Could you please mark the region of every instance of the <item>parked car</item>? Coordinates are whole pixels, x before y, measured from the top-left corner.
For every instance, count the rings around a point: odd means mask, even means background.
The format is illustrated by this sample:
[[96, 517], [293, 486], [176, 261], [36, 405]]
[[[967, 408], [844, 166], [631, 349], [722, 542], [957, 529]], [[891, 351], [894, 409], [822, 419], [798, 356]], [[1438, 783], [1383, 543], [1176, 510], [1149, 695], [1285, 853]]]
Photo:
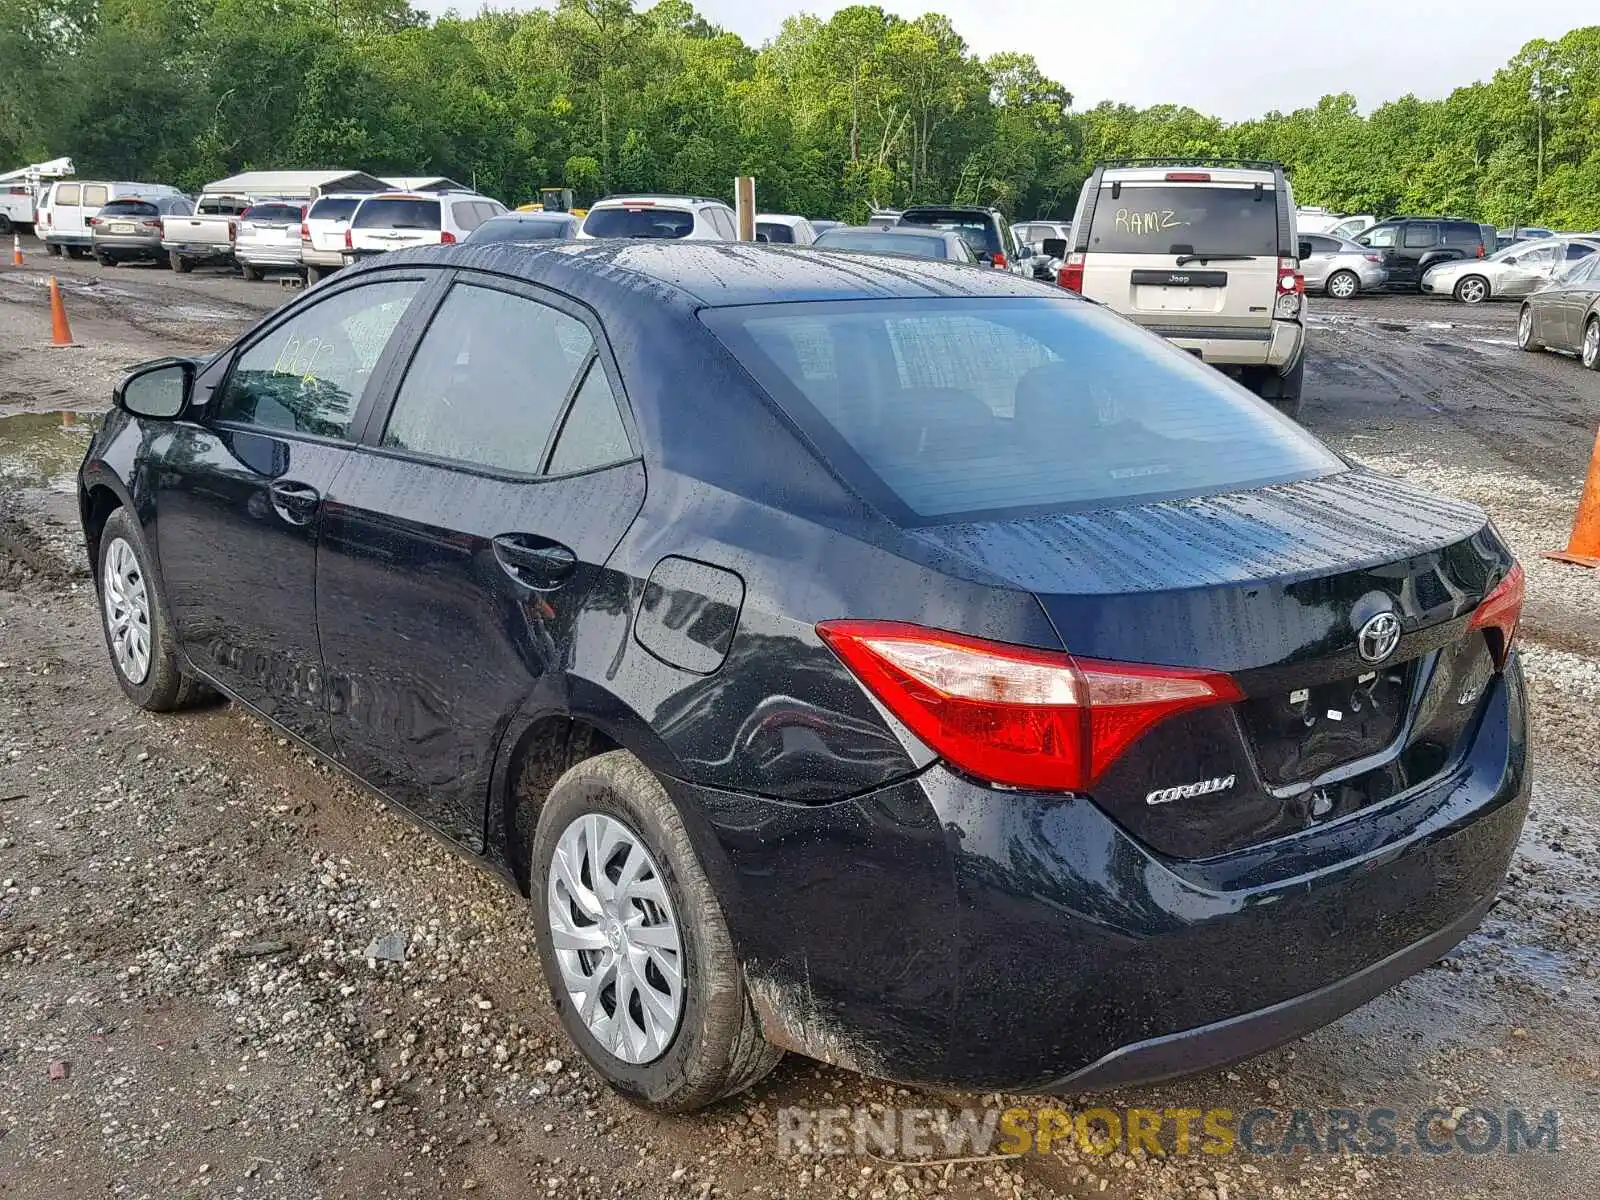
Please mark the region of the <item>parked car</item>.
[[159, 195], [148, 199], [130, 196], [112, 200], [88, 220], [93, 254], [102, 267], [109, 267], [124, 262], [139, 260], [160, 263], [167, 261], [162, 244], [165, 233], [165, 220], [189, 216], [193, 211], [193, 204], [188, 198], [177, 195]]
[[1547, 287], [1530, 295], [1523, 301], [1518, 317], [1518, 343], [1525, 351], [1552, 349], [1576, 353], [1585, 368], [1600, 371], [1600, 254], [1590, 254], [1574, 263]]
[[567, 213], [519, 210], [498, 215], [480, 225], [465, 239], [467, 243], [475, 245], [489, 242], [562, 241], [577, 239], [580, 222], [580, 218]]
[[257, 202], [239, 216], [234, 253], [246, 280], [260, 281], [269, 270], [287, 270], [302, 274], [302, 224], [307, 215], [307, 206], [289, 199]]
[[1039, 221], [1035, 220], [1012, 225], [1011, 230], [1015, 244], [1019, 254], [1025, 253], [1027, 247], [1039, 248], [1048, 239], [1058, 239], [1070, 242], [1071, 230], [1070, 223], [1062, 222]]
[[203, 191], [195, 202], [194, 211], [187, 216], [177, 216], [164, 222], [165, 227], [162, 248], [167, 254], [169, 265], [174, 272], [187, 273], [200, 265], [232, 265], [239, 217], [257, 201], [248, 195]]
[[1561, 272], [1600, 249], [1600, 241], [1571, 238], [1552, 238], [1544, 240], [1514, 243], [1484, 259], [1455, 260], [1430, 267], [1424, 274], [1420, 288], [1424, 293], [1449, 295], [1466, 304], [1477, 304], [1492, 299], [1525, 296], [1544, 287]]
[[1303, 251], [1294, 233], [1292, 191], [1281, 164], [1254, 161], [1181, 159], [1158, 163], [1147, 160], [1111, 161], [1096, 167], [1083, 186], [1072, 225], [1073, 238], [1059, 278], [1061, 286], [1108, 305], [1234, 377], [1290, 416], [1298, 415], [1303, 385], [1304, 281], [1295, 264]]
[[959, 234], [940, 230], [903, 228], [881, 229], [846, 227], [828, 231], [818, 237], [813, 244], [816, 249], [837, 250], [944, 260], [973, 264], [978, 262], [967, 240]]
[[1423, 218], [1401, 217], [1380, 222], [1355, 237], [1357, 244], [1382, 252], [1388, 273], [1387, 288], [1420, 292], [1423, 277], [1432, 266], [1463, 259], [1483, 259], [1493, 248], [1486, 246], [1483, 229], [1479, 224], [1451, 218]]
[[322, 195], [311, 203], [299, 228], [300, 260], [308, 283], [315, 284], [344, 265], [344, 234], [359, 203], [369, 193], [335, 193]]
[[894, 228], [899, 222], [901, 214], [900, 210], [873, 208], [870, 213], [867, 223], [867, 228], [880, 229]]
[[669, 240], [738, 240], [736, 211], [722, 201], [710, 198], [656, 195], [606, 197], [591, 207], [579, 233], [579, 238], [635, 238]]
[[1498, 230], [1497, 235], [1498, 241], [1502, 245], [1531, 240], [1543, 240], [1554, 236], [1554, 231], [1546, 228], [1540, 227], [1515, 226]]
[[997, 209], [976, 207], [927, 205], [909, 207], [902, 212], [896, 228], [932, 228], [958, 234], [965, 238], [980, 264], [999, 269], [1010, 269], [1010, 257], [1015, 245], [1004, 217]]
[[1330, 233], [1332, 229], [1344, 219], [1343, 215], [1321, 206], [1300, 206], [1296, 211], [1296, 227], [1300, 235], [1311, 233]]
[[41, 219], [36, 229], [50, 255], [59, 256], [64, 253], [73, 258], [85, 258], [93, 251], [93, 231], [88, 221], [114, 199], [132, 196], [148, 200], [163, 196], [182, 195], [172, 186], [150, 183], [71, 180], [53, 183], [41, 208]]
[[843, 221], [832, 220], [828, 219], [810, 219], [810, 223], [814, 231], [818, 234], [825, 232], [830, 229], [847, 227], [847, 223]]
[[1309, 256], [1301, 258], [1299, 263], [1307, 291], [1318, 291], [1337, 299], [1351, 299], [1361, 292], [1380, 290], [1388, 278], [1382, 253], [1349, 240], [1324, 234], [1302, 234], [1299, 241], [1309, 244], [1312, 252]]
[[808, 245], [815, 241], [817, 234], [810, 222], [802, 216], [771, 214], [757, 214], [755, 221], [756, 240], [776, 244]]
[[919, 1087], [1091, 1094], [1235, 1060], [1309, 1032], [1444, 956], [1494, 904], [1523, 826], [1530, 791], [1524, 684], [1515, 645], [1523, 572], [1482, 510], [1352, 464], [1213, 370], [1105, 308], [1005, 272], [860, 256], [850, 264], [778, 247], [612, 244], [504, 247], [489, 260], [433, 249], [381, 257], [301, 294], [210, 360], [148, 363], [124, 379], [79, 473], [82, 520], [114, 676], [134, 706], [166, 712], [214, 688], [519, 880], [559, 1021], [598, 1074], [641, 1105], [684, 1112], [753, 1084], [789, 1049]]
[[499, 201], [474, 193], [450, 192], [409, 193], [387, 192], [366, 196], [356, 209], [345, 232], [345, 262], [416, 246], [458, 243], [485, 221], [508, 211]]

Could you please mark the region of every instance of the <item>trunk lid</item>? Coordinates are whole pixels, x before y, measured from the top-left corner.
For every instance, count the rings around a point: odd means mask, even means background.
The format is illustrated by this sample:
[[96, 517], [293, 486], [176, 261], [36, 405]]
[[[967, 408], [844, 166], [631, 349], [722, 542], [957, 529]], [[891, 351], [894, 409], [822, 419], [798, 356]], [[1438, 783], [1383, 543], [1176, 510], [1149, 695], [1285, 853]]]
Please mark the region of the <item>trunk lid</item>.
[[[1485, 636], [1466, 629], [1471, 615], [1512, 563], [1481, 510], [1366, 471], [1350, 472], [1245, 492], [1050, 516], [918, 529], [919, 536], [1036, 595], [1074, 657], [1221, 670], [1232, 675], [1246, 696], [1241, 702], [1184, 713], [1155, 727], [1107, 771], [1094, 797], [1157, 851], [1188, 858], [1218, 854], [1356, 811], [1444, 771], [1462, 748], [1494, 666]], [[1392, 613], [1399, 635], [1385, 655], [1371, 622]]]

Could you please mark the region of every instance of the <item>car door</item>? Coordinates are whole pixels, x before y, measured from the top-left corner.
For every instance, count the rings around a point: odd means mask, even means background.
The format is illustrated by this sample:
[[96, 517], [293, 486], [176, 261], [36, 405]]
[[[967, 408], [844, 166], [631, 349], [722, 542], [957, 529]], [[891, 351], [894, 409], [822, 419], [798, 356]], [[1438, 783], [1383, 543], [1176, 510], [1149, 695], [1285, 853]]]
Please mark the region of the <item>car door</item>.
[[1340, 243], [1331, 238], [1319, 235], [1303, 235], [1301, 240], [1311, 243], [1312, 255], [1299, 263], [1307, 289], [1320, 289], [1325, 285], [1331, 270], [1332, 263], [1340, 248]]
[[1600, 262], [1600, 256], [1592, 253], [1575, 263], [1567, 273], [1533, 298], [1536, 337], [1546, 345], [1560, 349], [1576, 351], [1580, 349], [1584, 318], [1600, 282], [1596, 277], [1596, 264]]
[[1390, 277], [1391, 281], [1407, 285], [1418, 285], [1420, 281], [1424, 263], [1432, 252], [1440, 245], [1440, 226], [1435, 222], [1410, 222], [1401, 227]]
[[1504, 296], [1525, 296], [1539, 290], [1549, 282], [1558, 262], [1558, 246], [1552, 242], [1530, 244], [1504, 260], [1496, 288], [1497, 293]]
[[563, 668], [575, 623], [605, 562], [643, 503], [645, 474], [625, 430], [616, 371], [593, 314], [553, 293], [491, 275], [462, 273], [432, 316], [406, 368], [328, 497], [317, 564], [317, 602], [334, 740], [341, 762], [448, 835], [476, 848], [482, 842], [484, 810], [499, 735], [533, 697], [555, 709], [565, 708]]
[[330, 752], [316, 621], [315, 560], [323, 498], [348, 456], [352, 429], [364, 414], [372, 381], [385, 373], [390, 340], [430, 278], [420, 272], [370, 277], [314, 295], [254, 332], [238, 349], [210, 364], [196, 381], [197, 417], [165, 428], [149, 451], [148, 473], [154, 495], [157, 559], [178, 642], [191, 662], [224, 689], [323, 751]]

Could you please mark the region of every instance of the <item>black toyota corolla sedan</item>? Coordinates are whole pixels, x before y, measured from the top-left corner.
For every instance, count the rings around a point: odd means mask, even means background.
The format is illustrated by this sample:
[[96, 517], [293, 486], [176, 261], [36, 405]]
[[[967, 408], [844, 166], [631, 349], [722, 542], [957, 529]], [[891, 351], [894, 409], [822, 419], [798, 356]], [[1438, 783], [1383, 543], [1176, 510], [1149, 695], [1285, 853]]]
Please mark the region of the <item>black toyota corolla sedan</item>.
[[1527, 808], [1525, 697], [1513, 642], [1523, 574], [1482, 511], [1354, 466], [1215, 371], [1101, 307], [1014, 275], [946, 264], [735, 245], [591, 242], [392, 253], [310, 290], [209, 361], [163, 360], [130, 373], [81, 470], [81, 513], [115, 675], [134, 704], [164, 712], [219, 690], [474, 853], [506, 868], [528, 892], [543, 970], [568, 1035], [600, 1074], [638, 1102], [681, 1112], [752, 1084], [788, 1049], [899, 1081], [985, 1090], [1081, 1091], [1176, 1075], [1247, 1056], [1320, 1026], [1437, 959], [1476, 926], [1497, 893]]

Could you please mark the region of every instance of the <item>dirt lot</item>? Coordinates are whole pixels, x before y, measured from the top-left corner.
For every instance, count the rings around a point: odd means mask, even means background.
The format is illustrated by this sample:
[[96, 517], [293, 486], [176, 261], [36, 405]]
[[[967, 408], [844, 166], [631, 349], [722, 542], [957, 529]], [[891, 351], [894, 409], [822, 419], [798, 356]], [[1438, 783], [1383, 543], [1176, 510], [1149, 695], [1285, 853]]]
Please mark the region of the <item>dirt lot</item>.
[[[1158, 1108], [1391, 1108], [1407, 1118], [1427, 1108], [1559, 1111], [1559, 1153], [1124, 1157], [1080, 1152], [909, 1169], [871, 1156], [779, 1158], [774, 1123], [784, 1105], [1005, 1106], [1011, 1098], [914, 1094], [791, 1058], [755, 1091], [694, 1119], [645, 1116], [602, 1089], [565, 1043], [542, 989], [522, 900], [508, 887], [228, 705], [159, 720], [133, 710], [113, 684], [77, 539], [71, 476], [118, 373], [138, 360], [217, 347], [294, 292], [229, 276], [49, 261], [32, 245], [24, 268], [0, 267], [0, 1197], [318, 1196], [892, 1196], [1325, 1197], [1569, 1197], [1600, 1195], [1600, 947], [1600, 576], [1536, 557], [1565, 542], [1600, 413], [1600, 378], [1567, 359], [1515, 350], [1512, 309], [1395, 297], [1315, 302], [1305, 423], [1333, 444], [1370, 464], [1484, 504], [1528, 566], [1529, 595], [1523, 641], [1536, 723], [1534, 814], [1499, 908], [1445, 961], [1311, 1038], [1228, 1071], [1126, 1094], [1072, 1101]], [[42, 282], [56, 269], [81, 349], [51, 349]], [[404, 962], [371, 957], [374, 939], [397, 932], [406, 943]]]

